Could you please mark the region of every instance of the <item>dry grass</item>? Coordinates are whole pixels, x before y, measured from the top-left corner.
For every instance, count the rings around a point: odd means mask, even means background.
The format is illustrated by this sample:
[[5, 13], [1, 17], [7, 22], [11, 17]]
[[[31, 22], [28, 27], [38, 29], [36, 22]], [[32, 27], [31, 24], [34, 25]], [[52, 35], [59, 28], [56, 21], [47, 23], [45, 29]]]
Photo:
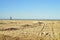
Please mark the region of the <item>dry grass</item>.
[[[0, 20], [0, 40], [60, 40], [60, 21], [44, 21], [30, 20]], [[18, 28], [18, 30], [14, 30], [14, 28]], [[12, 29], [12, 30], [9, 29], [13, 28]], [[7, 29], [9, 30], [4, 30]]]

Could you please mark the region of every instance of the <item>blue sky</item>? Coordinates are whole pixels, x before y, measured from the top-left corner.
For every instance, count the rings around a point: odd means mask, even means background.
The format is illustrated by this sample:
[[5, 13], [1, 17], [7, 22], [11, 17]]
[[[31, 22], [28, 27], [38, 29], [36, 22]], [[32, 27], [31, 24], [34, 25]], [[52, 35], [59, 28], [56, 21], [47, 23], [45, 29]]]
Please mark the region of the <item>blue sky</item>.
[[0, 19], [9, 19], [10, 15], [11, 17], [12, 15], [13, 19], [60, 19], [60, 0], [0, 0]]

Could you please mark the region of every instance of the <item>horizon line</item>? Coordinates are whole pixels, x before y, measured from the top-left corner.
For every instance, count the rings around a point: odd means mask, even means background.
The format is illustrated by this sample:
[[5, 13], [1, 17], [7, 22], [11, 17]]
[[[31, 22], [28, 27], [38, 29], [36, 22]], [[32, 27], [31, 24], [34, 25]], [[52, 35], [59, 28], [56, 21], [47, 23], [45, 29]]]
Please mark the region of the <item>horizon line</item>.
[[60, 20], [60, 19], [0, 19], [1, 20]]

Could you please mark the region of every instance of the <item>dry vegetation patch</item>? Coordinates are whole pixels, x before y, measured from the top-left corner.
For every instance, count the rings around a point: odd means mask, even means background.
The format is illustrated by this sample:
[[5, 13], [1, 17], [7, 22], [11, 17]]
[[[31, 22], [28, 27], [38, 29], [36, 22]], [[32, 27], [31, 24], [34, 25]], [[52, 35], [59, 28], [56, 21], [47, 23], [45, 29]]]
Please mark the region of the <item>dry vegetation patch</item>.
[[[0, 34], [1, 32], [0, 36], [0, 40], [60, 40], [60, 21], [35, 21], [31, 20], [33, 21], [28, 20], [24, 21], [26, 20], [18, 20], [20, 21], [16, 20], [0, 20], [0, 27], [1, 25], [0, 30]], [[36, 23], [33, 23], [34, 22]], [[24, 30], [21, 30], [22, 29]], [[5, 36], [5, 34], [6, 34], [6, 35]]]

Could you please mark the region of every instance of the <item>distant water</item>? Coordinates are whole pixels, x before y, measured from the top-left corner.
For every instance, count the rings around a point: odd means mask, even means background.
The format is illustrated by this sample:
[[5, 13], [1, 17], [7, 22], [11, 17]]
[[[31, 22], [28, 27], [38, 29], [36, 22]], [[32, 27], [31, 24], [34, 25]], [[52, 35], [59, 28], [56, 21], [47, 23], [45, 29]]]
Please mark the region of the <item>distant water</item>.
[[50, 20], [55, 21], [53, 20], [60, 21], [60, 19], [0, 19], [1, 20]]

